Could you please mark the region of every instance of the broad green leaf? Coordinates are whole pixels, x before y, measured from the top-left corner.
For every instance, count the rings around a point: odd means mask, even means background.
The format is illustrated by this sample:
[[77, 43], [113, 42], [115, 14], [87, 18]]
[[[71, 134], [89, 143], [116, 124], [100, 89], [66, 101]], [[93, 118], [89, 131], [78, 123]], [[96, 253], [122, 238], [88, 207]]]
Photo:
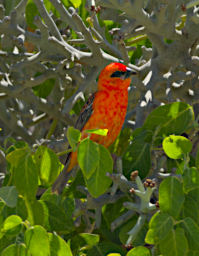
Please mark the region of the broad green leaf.
[[13, 237], [3, 236], [0, 240], [0, 252], [4, 249], [11, 245], [12, 244], [16, 242], [16, 237], [15, 236]]
[[33, 0], [28, 0], [28, 4], [27, 2], [25, 13], [26, 21], [28, 25], [31, 29], [35, 29], [37, 28], [34, 23], [34, 20], [37, 15], [39, 15], [39, 12], [36, 5], [35, 4]]
[[99, 149], [99, 145], [88, 138], [86, 138], [79, 144], [78, 151], [78, 162], [81, 169], [85, 178], [88, 179], [90, 178], [95, 171], [99, 162], [100, 154]]
[[95, 134], [103, 136], [107, 136], [108, 130], [109, 129], [88, 129], [90, 130], [86, 130], [83, 132], [88, 133]]
[[5, 203], [2, 201], [0, 201], [0, 227], [2, 223], [2, 222], [4, 219], [3, 215], [2, 214], [3, 211], [5, 207]]
[[189, 217], [187, 217], [181, 221], [181, 225], [185, 230], [186, 237], [188, 241], [189, 247], [190, 248], [193, 250], [199, 250], [199, 242], [198, 244], [199, 238], [199, 227], [194, 221], [194, 220]]
[[0, 188], [0, 199], [9, 207], [16, 207], [18, 194], [16, 189], [15, 186], [5, 186]]
[[26, 230], [25, 235], [25, 243], [27, 248], [28, 254], [28, 255], [35, 256], [50, 256], [50, 244], [48, 235], [47, 231], [41, 226], [37, 225], [35, 226], [30, 228]]
[[199, 170], [199, 148], [198, 148], [196, 156], [195, 163], [196, 166]]
[[70, 198], [69, 197], [65, 198], [62, 202], [62, 206], [64, 209], [68, 217], [72, 217], [73, 213], [75, 209], [75, 200], [74, 198]]
[[42, 200], [35, 200], [30, 202], [31, 212], [33, 220], [34, 225], [41, 225], [43, 226], [47, 217], [48, 216], [46, 207]]
[[159, 198], [160, 210], [164, 212], [169, 214], [175, 218], [177, 218], [181, 210], [184, 200], [184, 196], [182, 183], [176, 178], [174, 177], [169, 177], [162, 181], [161, 185], [160, 183], [159, 192]]
[[183, 177], [183, 185], [185, 193], [186, 193], [197, 188], [199, 188], [199, 171], [198, 169], [194, 167], [189, 167], [191, 168], [187, 168], [184, 170]]
[[42, 195], [40, 199], [44, 201], [48, 201], [55, 204], [59, 204], [61, 200], [61, 196], [54, 193], [52, 193], [51, 188], [48, 188]]
[[112, 180], [108, 177], [105, 175], [108, 173], [112, 173], [113, 169], [113, 163], [112, 158], [108, 150], [103, 146], [99, 144], [95, 144], [98, 145], [99, 153], [99, 159], [97, 163], [97, 166], [92, 175], [89, 179], [86, 179], [86, 182], [89, 193], [94, 197], [97, 197], [106, 192], [106, 191], [112, 182]]
[[189, 105], [185, 103], [181, 102], [176, 102], [168, 104], [159, 107], [154, 110], [149, 114], [144, 123], [144, 127], [143, 128], [147, 129], [154, 133], [157, 133], [156, 138], [158, 139], [158, 143], [160, 143], [162, 138], [172, 134], [180, 135], [181, 134], [188, 129], [190, 125], [193, 121], [194, 119], [194, 115], [193, 108]]
[[71, 247], [75, 256], [77, 253], [77, 251], [86, 250], [90, 249], [94, 246], [96, 246], [99, 242], [99, 240], [100, 238], [98, 234], [80, 233], [73, 237], [71, 241]]
[[139, 247], [136, 247], [132, 249], [128, 252], [126, 256], [150, 256], [151, 254], [149, 250], [150, 249], [146, 249], [148, 248], [141, 246], [137, 246]]
[[126, 150], [122, 159], [123, 159], [123, 168], [125, 172], [125, 174], [129, 174], [134, 170], [138, 170], [139, 172], [139, 176], [142, 178], [146, 177], [151, 167], [151, 162], [150, 145], [147, 141], [149, 135], [147, 131], [146, 130], [142, 130], [137, 134], [136, 134], [129, 146]]
[[2, 251], [1, 256], [27, 256], [26, 248], [24, 244], [15, 244], [17, 243], [13, 244], [10, 245]]
[[53, 231], [62, 231], [67, 232], [71, 231], [74, 227], [72, 217], [67, 215], [62, 207], [59, 206], [51, 202], [46, 201], [42, 202], [45, 204], [46, 210], [45, 215], [46, 213], [46, 224], [48, 228], [48, 230]]
[[48, 0], [43, 0], [43, 1], [48, 12], [52, 12], [55, 16], [59, 18], [60, 16], [58, 12], [55, 8], [53, 4]]
[[7, 155], [7, 159], [10, 163], [12, 168], [13, 174], [14, 183], [19, 194], [23, 195], [25, 197], [30, 199], [34, 199], [37, 191], [38, 185], [38, 179], [37, 168], [34, 162], [33, 161], [32, 157], [28, 151], [27, 153], [27, 149], [21, 148], [23, 149], [18, 149], [13, 151], [9, 154]]
[[187, 255], [188, 247], [188, 243], [183, 229], [181, 228], [177, 228], [176, 230], [172, 229], [167, 235], [164, 240], [160, 241], [159, 247], [162, 254], [162, 255], [167, 256], [185, 256]]
[[42, 185], [49, 185], [53, 183], [54, 182], [61, 171], [62, 169], [62, 165], [59, 160], [56, 154], [50, 149], [45, 146], [39, 146], [34, 156], [35, 161], [39, 171], [39, 175]]
[[112, 152], [117, 155], [122, 156], [126, 151], [133, 136], [132, 135], [133, 132], [131, 128], [126, 127], [124, 128], [123, 128], [121, 132], [115, 141], [109, 148], [110, 152]]
[[[51, 79], [48, 79], [42, 83], [36, 86], [35, 86], [32, 88], [35, 95], [41, 98], [47, 98], [47, 96], [49, 96], [51, 92], [52, 91], [55, 84], [55, 79], [53, 78], [49, 78]], [[40, 75], [41, 75], [43, 74], [37, 73], [36, 77]]]
[[14, 167], [18, 166], [19, 162], [23, 159], [30, 153], [30, 149], [27, 147], [18, 148], [14, 146], [15, 147], [11, 146], [9, 149], [8, 153], [7, 151], [6, 159], [12, 167]]
[[7, 217], [3, 224], [3, 226], [0, 232], [2, 234], [6, 234], [6, 236], [15, 236], [19, 234], [22, 228], [22, 220], [19, 216], [15, 215], [10, 215], [12, 216]]
[[189, 191], [188, 195], [194, 199], [192, 200], [195, 200], [199, 205], [199, 188], [195, 188], [194, 190]]
[[187, 254], [187, 256], [198, 256], [199, 255], [199, 251], [197, 250], [198, 251], [194, 250], [195, 251], [189, 250]]
[[100, 238], [98, 234], [82, 233], [80, 233], [79, 236], [85, 241], [86, 245], [91, 246], [93, 246], [99, 243]]
[[72, 127], [68, 127], [67, 132], [67, 138], [70, 145], [74, 152], [75, 151], [76, 151], [78, 143], [79, 143], [81, 136], [81, 132], [79, 130]]
[[167, 156], [173, 159], [179, 159], [183, 158], [183, 156], [189, 153], [191, 153], [190, 152], [192, 148], [192, 143], [186, 138], [182, 136], [180, 136], [170, 135], [170, 136], [165, 138], [163, 141], [163, 149]]
[[14, 7], [18, 4], [20, 0], [7, 0], [3, 2], [5, 9], [5, 14], [8, 16], [9, 15], [12, 10], [13, 12]]
[[[28, 145], [25, 141], [12, 141], [15, 139], [10, 138], [8, 139], [9, 143], [13, 143], [12, 144], [6, 151], [6, 158], [9, 162], [13, 160], [12, 158], [12, 154], [9, 154], [13, 151], [17, 150], [18, 149], [22, 149], [23, 147], [24, 151], [20, 151], [25, 153], [22, 154], [29, 152], [30, 152], [30, 149]], [[17, 157], [15, 156], [14, 156], [15, 158]], [[26, 149], [26, 151], [24, 150]]]
[[174, 224], [173, 221], [172, 217], [167, 214], [168, 213], [156, 212], [158, 213], [154, 214], [149, 223], [149, 229], [148, 231], [145, 239], [146, 243], [153, 244], [157, 243], [164, 239], [171, 230], [172, 229]]
[[24, 220], [28, 218], [28, 214], [24, 198], [22, 197], [18, 197], [16, 209], [16, 214], [22, 218]]
[[70, 0], [70, 1], [73, 5], [75, 8], [81, 7], [80, 6], [82, 2], [82, 0]]
[[48, 233], [50, 244], [50, 255], [53, 256], [62, 256], [66, 255], [69, 256], [73, 256], [69, 246], [62, 238], [55, 233]]
[[197, 202], [198, 201], [195, 201], [189, 194], [185, 196], [185, 200], [182, 208], [182, 212], [181, 214], [183, 218], [189, 217], [193, 219], [196, 223], [199, 223], [199, 206]]

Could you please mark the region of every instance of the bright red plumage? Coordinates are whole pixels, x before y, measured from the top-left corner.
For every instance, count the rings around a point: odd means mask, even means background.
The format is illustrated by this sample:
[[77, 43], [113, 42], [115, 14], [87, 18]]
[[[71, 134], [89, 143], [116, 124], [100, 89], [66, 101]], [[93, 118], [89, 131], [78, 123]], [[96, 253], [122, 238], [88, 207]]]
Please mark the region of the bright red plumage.
[[[88, 129], [108, 129], [108, 133], [106, 137], [94, 134], [92, 134], [90, 138], [94, 141], [101, 144], [106, 147], [110, 146], [114, 142], [121, 130], [126, 114], [127, 107], [128, 103], [128, 88], [131, 82], [130, 74], [131, 75], [136, 73], [134, 72], [121, 63], [111, 63], [102, 70], [99, 76], [98, 85], [98, 90], [93, 98], [92, 107], [92, 114], [88, 119], [86, 116], [87, 122], [83, 125], [82, 132], [82, 139], [88, 136], [84, 131]], [[68, 173], [77, 163], [77, 152], [72, 152], [69, 159], [70, 162], [67, 171]]]
[[[98, 83], [98, 91], [90, 97], [87, 103], [84, 107], [78, 119], [75, 127], [82, 131], [82, 137], [84, 138], [88, 136], [84, 131], [88, 129], [98, 129], [96, 128], [108, 129], [108, 133], [106, 137], [92, 134], [90, 138], [94, 141], [99, 143], [107, 147], [112, 144], [117, 137], [121, 130], [125, 117], [127, 108], [128, 100], [128, 88], [130, 84], [131, 80], [130, 76], [136, 74], [134, 71], [128, 68], [124, 65], [120, 63], [111, 63], [102, 70], [99, 76]], [[53, 190], [61, 193], [66, 183], [68, 178], [68, 174], [77, 163], [77, 152], [71, 152], [67, 157], [66, 165], [60, 175], [56, 181], [53, 185]]]

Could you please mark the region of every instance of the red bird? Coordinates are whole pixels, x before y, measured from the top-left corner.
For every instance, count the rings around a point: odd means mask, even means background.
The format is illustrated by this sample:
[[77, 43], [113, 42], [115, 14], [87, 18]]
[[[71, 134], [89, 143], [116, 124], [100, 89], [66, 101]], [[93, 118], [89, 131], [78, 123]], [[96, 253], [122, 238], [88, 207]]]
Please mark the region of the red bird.
[[[98, 83], [98, 91], [91, 96], [86, 104], [83, 108], [77, 121], [75, 128], [76, 128], [82, 131], [82, 139], [89, 135], [83, 132], [89, 129], [108, 129], [108, 133], [106, 137], [95, 134], [90, 135], [90, 139], [108, 148], [115, 140], [120, 132], [124, 122], [126, 114], [128, 102], [128, 88], [131, 82], [131, 76], [137, 73], [131, 69], [120, 63], [111, 63], [102, 70], [99, 76]], [[74, 166], [77, 165], [77, 152], [71, 152], [67, 158], [66, 163], [68, 163], [57, 180], [53, 186], [53, 191], [58, 190], [60, 193], [63, 187], [67, 182], [63, 179], [67, 177], [67, 173], [71, 171]]]

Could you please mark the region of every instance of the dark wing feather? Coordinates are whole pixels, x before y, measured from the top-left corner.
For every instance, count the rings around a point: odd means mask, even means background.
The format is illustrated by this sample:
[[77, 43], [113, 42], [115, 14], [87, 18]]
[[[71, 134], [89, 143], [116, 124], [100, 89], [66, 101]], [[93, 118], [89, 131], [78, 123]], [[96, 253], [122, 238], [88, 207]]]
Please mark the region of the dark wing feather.
[[88, 99], [86, 103], [83, 107], [77, 120], [75, 126], [75, 128], [80, 130], [81, 131], [89, 119], [93, 112], [93, 102], [95, 97], [95, 93], [93, 93]]

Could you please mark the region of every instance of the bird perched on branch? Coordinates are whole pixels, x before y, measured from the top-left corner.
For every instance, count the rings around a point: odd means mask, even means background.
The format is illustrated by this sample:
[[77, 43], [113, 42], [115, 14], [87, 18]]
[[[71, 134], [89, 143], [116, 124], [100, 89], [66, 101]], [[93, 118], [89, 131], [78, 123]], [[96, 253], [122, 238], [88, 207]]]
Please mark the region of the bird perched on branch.
[[[91, 96], [83, 108], [77, 121], [75, 127], [76, 128], [82, 131], [82, 139], [89, 135], [83, 132], [86, 130], [93, 129], [109, 129], [106, 137], [95, 134], [90, 135], [90, 139], [106, 147], [108, 147], [114, 142], [121, 130], [125, 119], [127, 109], [128, 101], [128, 88], [131, 82], [131, 76], [136, 74], [136, 72], [121, 63], [111, 63], [102, 70], [99, 76], [98, 83], [98, 91]], [[72, 152], [67, 155], [66, 165], [62, 172], [53, 186], [53, 191], [61, 192], [63, 188], [66, 183], [67, 174], [71, 171], [73, 167], [77, 165], [77, 152]]]

